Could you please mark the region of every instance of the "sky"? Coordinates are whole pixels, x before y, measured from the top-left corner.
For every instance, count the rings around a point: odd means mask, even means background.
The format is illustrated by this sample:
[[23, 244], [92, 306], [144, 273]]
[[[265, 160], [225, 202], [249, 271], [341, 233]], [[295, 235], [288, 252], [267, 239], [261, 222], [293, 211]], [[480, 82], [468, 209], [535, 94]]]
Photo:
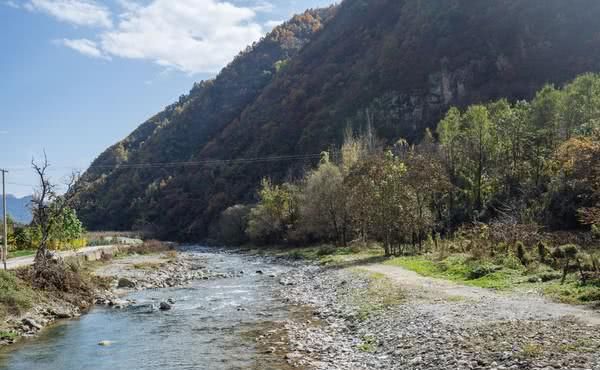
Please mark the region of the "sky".
[[19, 196], [31, 194], [36, 182], [30, 163], [46, 154], [51, 165], [51, 180], [60, 184], [72, 170], [83, 170], [106, 148], [124, 138], [139, 125], [190, 90], [193, 83], [213, 77], [241, 50], [261, 37], [279, 23], [306, 9], [333, 4], [333, 0], [28, 0], [0, 0], [0, 168], [8, 169], [7, 192]]

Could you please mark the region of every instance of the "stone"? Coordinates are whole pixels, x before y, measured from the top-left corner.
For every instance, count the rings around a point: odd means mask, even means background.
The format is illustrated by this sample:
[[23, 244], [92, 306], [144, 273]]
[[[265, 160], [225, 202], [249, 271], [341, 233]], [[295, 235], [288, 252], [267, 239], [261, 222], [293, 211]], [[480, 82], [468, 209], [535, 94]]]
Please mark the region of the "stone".
[[51, 312], [53, 316], [59, 319], [67, 319], [72, 317], [73, 316], [72, 313], [69, 312], [65, 310], [65, 311], [57, 309], [58, 310], [54, 310]]
[[172, 307], [169, 303], [165, 302], [161, 302], [159, 306], [159, 309], [162, 311], [167, 311], [172, 309]]
[[42, 329], [42, 326], [33, 319], [29, 318], [24, 318], [21, 322], [31, 329], [40, 330]]
[[278, 282], [282, 285], [285, 286], [292, 286], [296, 284], [293, 281], [284, 279], [282, 279]]
[[256, 274], [260, 274], [260, 275], [264, 274], [262, 270], [258, 270], [257, 269]]
[[136, 283], [133, 281], [127, 278], [120, 278], [118, 281], [117, 287], [120, 288], [134, 288], [136, 287]]

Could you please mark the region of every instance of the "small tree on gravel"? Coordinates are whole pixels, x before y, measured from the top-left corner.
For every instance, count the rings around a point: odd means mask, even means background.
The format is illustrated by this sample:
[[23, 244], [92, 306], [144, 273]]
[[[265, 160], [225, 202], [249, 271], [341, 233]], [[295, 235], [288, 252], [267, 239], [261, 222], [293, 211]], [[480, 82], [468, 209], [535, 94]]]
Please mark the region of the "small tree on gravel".
[[[63, 222], [60, 222], [68, 212], [70, 208], [70, 200], [65, 196], [61, 196], [56, 192], [57, 186], [50, 181], [48, 175], [49, 165], [46, 154], [41, 162], [32, 161], [32, 166], [38, 177], [39, 181], [39, 186], [34, 195], [32, 202], [32, 208], [34, 216], [34, 224], [38, 227], [41, 237], [37, 249], [34, 265], [35, 271], [40, 271], [46, 268], [52, 256], [49, 250], [49, 244], [51, 236], [56, 233], [58, 227], [62, 227]], [[77, 178], [76, 174], [72, 174], [67, 181], [67, 195], [72, 191]]]

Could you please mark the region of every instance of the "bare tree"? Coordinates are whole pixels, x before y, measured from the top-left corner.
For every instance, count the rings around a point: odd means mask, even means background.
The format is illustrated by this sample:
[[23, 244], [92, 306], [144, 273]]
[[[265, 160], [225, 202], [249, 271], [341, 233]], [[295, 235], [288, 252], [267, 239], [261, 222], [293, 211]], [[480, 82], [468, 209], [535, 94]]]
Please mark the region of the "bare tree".
[[[34, 195], [32, 202], [32, 208], [34, 215], [34, 221], [40, 230], [41, 237], [35, 258], [34, 268], [37, 270], [45, 268], [52, 257], [48, 246], [52, 232], [59, 222], [61, 216], [71, 203], [68, 198], [57, 193], [57, 186], [51, 182], [47, 173], [50, 166], [45, 152], [44, 157], [42, 161], [38, 162], [32, 159], [32, 166], [39, 179], [39, 186]], [[76, 173], [72, 173], [69, 177], [66, 183], [67, 187], [65, 195], [71, 193], [78, 177]]]

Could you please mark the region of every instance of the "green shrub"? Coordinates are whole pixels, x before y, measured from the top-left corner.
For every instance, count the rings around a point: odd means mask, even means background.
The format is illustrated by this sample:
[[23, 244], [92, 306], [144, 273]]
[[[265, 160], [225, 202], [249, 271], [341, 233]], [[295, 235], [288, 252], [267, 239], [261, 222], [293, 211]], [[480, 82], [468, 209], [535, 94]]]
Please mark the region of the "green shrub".
[[332, 255], [336, 253], [337, 251], [335, 247], [328, 245], [329, 246], [324, 246], [318, 249], [317, 254], [319, 257]]
[[560, 246], [553, 251], [552, 255], [562, 268], [563, 273], [562, 277], [561, 284], [565, 283], [567, 276], [569, 272], [572, 269], [571, 262], [576, 259], [579, 265], [579, 261], [577, 259], [579, 252], [579, 247], [573, 244], [568, 244], [566, 245]]
[[544, 264], [548, 264], [548, 258], [550, 254], [550, 252], [548, 246], [542, 241], [540, 241], [537, 245], [537, 252], [539, 261]]
[[516, 256], [517, 258], [523, 266], [527, 266], [529, 263], [529, 259], [524, 245], [523, 242], [519, 241], [515, 244], [516, 250]]
[[502, 269], [502, 267], [489, 263], [482, 263], [484, 264], [475, 265], [472, 269], [469, 274], [469, 279], [478, 279], [498, 271]]
[[513, 253], [509, 252], [508, 254], [503, 256], [499, 256], [496, 260], [496, 264], [501, 265], [509, 269], [516, 270], [520, 270], [524, 267], [523, 266], [520, 261]]
[[586, 291], [579, 296], [579, 299], [583, 302], [600, 302], [600, 289], [593, 289], [595, 290], [590, 290]]

